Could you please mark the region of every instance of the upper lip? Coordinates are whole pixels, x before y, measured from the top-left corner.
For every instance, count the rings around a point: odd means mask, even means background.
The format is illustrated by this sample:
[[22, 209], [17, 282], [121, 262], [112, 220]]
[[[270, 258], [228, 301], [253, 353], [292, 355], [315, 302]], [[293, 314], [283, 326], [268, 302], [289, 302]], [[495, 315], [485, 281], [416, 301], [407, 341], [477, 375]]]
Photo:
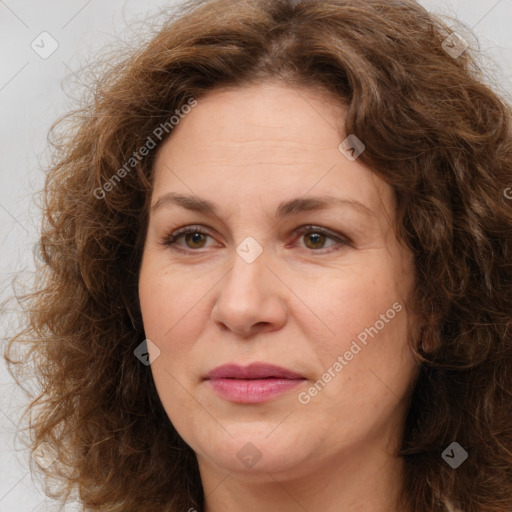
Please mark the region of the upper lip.
[[206, 376], [206, 379], [220, 379], [224, 378], [241, 379], [261, 379], [270, 378], [293, 379], [305, 379], [302, 375], [285, 368], [265, 363], [253, 363], [246, 366], [242, 366], [235, 364], [227, 364], [219, 366], [210, 371]]

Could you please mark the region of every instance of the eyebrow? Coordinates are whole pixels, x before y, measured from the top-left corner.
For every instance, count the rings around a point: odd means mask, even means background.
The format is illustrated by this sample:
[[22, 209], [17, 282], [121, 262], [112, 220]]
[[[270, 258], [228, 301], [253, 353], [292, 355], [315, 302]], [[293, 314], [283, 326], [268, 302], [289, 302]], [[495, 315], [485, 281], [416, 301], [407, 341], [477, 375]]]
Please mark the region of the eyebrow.
[[[375, 213], [362, 203], [356, 200], [352, 200], [323, 195], [305, 198], [296, 198], [280, 203], [276, 211], [276, 219], [280, 220], [286, 217], [294, 215], [302, 212], [323, 210], [338, 206], [342, 206], [349, 207], [367, 216], [376, 217]], [[208, 200], [200, 198], [196, 196], [170, 192], [161, 196], [150, 208], [153, 212], [161, 208], [176, 205], [189, 210], [208, 215], [218, 216], [219, 207], [216, 204]]]

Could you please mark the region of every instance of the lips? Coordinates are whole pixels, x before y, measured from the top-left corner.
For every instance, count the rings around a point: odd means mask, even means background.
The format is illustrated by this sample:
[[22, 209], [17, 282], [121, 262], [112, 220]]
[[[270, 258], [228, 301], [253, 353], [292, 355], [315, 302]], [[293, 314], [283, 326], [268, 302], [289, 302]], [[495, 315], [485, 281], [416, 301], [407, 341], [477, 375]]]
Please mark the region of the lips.
[[237, 403], [252, 404], [264, 402], [290, 391], [305, 381], [305, 377], [288, 369], [264, 363], [254, 363], [244, 367], [233, 364], [222, 365], [209, 372], [205, 379], [215, 393], [222, 398], [231, 402]]
[[278, 379], [290, 379], [295, 380], [304, 378], [303, 376], [292, 371], [284, 368], [269, 364], [261, 363], [253, 363], [248, 366], [243, 367], [235, 364], [228, 364], [220, 366], [209, 372], [206, 378], [209, 379], [269, 379], [273, 378]]

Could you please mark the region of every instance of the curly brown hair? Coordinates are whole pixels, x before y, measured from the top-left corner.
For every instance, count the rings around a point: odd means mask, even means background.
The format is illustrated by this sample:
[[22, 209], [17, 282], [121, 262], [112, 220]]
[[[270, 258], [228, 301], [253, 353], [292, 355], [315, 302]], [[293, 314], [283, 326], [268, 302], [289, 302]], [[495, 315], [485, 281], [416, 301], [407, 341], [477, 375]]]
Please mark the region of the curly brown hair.
[[[37, 412], [29, 421], [32, 452], [42, 446], [56, 458], [51, 466], [38, 469], [57, 486], [45, 492], [65, 502], [74, 491], [88, 510], [117, 511], [164, 511], [203, 510], [203, 492], [195, 456], [173, 427], [161, 404], [149, 369], [134, 356], [134, 350], [145, 338], [139, 304], [137, 286], [152, 186], [152, 169], [156, 149], [130, 163], [133, 169], [120, 171], [162, 123], [187, 103], [220, 86], [241, 86], [275, 78], [292, 87], [319, 87], [336, 95], [348, 108], [343, 131], [357, 135], [367, 147], [359, 159], [395, 189], [400, 237], [414, 254], [417, 279], [415, 308], [422, 325], [422, 342], [411, 347], [421, 368], [407, 418], [400, 456], [404, 458], [403, 502], [417, 512], [447, 511], [445, 499], [468, 512], [511, 512], [512, 501], [512, 201], [506, 192], [512, 183], [512, 138], [509, 103], [485, 81], [471, 47], [456, 56], [445, 50], [449, 26], [413, 1], [355, 0], [246, 0], [198, 0], [187, 3], [163, 24], [149, 42], [111, 66], [97, 82], [91, 102], [65, 118], [55, 126], [66, 126], [57, 137], [56, 154], [45, 183], [41, 259], [33, 291], [18, 299], [27, 311], [27, 326], [11, 338], [4, 355], [17, 382], [22, 369], [37, 376], [41, 388], [24, 413]], [[470, 455], [455, 471], [440, 456], [455, 439]], [[15, 361], [15, 349], [24, 354]]]

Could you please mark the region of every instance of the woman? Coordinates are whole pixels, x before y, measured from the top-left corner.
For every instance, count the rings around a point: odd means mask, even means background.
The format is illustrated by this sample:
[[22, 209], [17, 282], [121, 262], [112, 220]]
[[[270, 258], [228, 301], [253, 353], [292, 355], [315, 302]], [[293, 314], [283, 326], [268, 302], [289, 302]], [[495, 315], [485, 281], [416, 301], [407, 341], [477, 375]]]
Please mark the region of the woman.
[[464, 41], [413, 1], [211, 1], [190, 3], [143, 48], [109, 71], [48, 174], [42, 238], [43, 278], [30, 298], [30, 326], [10, 342], [10, 352], [25, 342], [42, 383], [42, 411], [30, 421], [35, 458], [46, 473], [60, 479], [63, 498], [75, 491], [88, 510], [117, 511], [321, 511], [509, 512], [512, 506], [512, 335], [512, 205], [507, 191], [512, 181], [512, 144], [508, 104], [486, 86]]

